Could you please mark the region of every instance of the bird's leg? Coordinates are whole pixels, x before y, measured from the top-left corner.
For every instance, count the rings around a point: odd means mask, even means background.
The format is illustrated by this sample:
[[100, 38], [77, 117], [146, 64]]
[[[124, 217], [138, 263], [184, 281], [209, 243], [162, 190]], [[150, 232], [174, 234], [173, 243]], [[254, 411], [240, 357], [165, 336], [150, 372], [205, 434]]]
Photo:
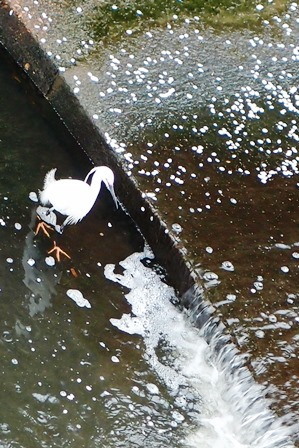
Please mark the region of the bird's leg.
[[58, 226], [56, 226], [56, 231], [57, 231], [62, 234], [65, 227], [67, 225], [73, 222], [72, 221], [70, 218], [70, 216], [66, 216], [68, 217], [63, 221], [62, 225], [58, 228]]
[[54, 211], [54, 207], [52, 207], [48, 209], [45, 213], [47, 216], [53, 211]]
[[55, 240], [54, 242], [54, 246], [49, 252], [48, 250], [48, 254], [50, 254], [54, 252], [58, 262], [60, 262], [60, 254], [64, 255], [65, 256], [70, 259], [72, 258], [64, 251], [59, 247], [57, 246]]
[[67, 217], [64, 221], [60, 227], [60, 233], [62, 233], [64, 229], [65, 226], [73, 222], [72, 221], [70, 218], [70, 216], [67, 216]]
[[50, 235], [48, 231], [46, 229], [54, 230], [52, 228], [52, 227], [47, 224], [41, 220], [41, 219], [37, 214], [37, 218], [39, 219], [39, 222], [34, 233], [37, 235], [41, 229], [47, 237], [50, 237]]

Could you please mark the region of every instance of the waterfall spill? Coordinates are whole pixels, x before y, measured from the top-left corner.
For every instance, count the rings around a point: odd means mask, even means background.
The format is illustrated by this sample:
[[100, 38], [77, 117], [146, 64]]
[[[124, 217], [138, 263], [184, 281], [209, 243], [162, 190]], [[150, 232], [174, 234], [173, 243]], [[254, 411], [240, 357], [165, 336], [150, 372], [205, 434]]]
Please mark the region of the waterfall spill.
[[[143, 264], [144, 259], [154, 259], [150, 249], [146, 246], [143, 253], [134, 253], [119, 264], [125, 271], [121, 274], [115, 273], [115, 265], [107, 264], [104, 271], [106, 278], [123, 286], [130, 290], [125, 296], [132, 309], [131, 313], [122, 314], [121, 319], [110, 319], [111, 323], [123, 332], [142, 335], [145, 347], [144, 356], [150, 367], [164, 383], [182, 410], [174, 417], [178, 422], [183, 421], [192, 408], [192, 425], [183, 442], [184, 446], [212, 448], [238, 448], [253, 447], [264, 448], [293, 447], [290, 436], [294, 429], [289, 427], [271, 411], [262, 386], [256, 384], [249, 370], [244, 364], [244, 359], [223, 332], [223, 328], [215, 323], [215, 319], [209, 318], [200, 329], [194, 327], [189, 320], [195, 321], [198, 316], [195, 310], [189, 314], [181, 311], [171, 303], [177, 301], [174, 290], [162, 281], [157, 273]], [[190, 408], [190, 400], [194, 402]]]

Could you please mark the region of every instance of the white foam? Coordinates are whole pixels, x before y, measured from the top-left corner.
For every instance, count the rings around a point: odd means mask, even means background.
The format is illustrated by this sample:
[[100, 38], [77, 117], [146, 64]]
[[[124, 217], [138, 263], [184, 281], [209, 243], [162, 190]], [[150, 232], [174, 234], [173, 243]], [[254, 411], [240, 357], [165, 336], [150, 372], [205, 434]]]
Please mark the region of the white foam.
[[89, 301], [83, 297], [83, 295], [79, 290], [73, 289], [69, 289], [66, 293], [68, 297], [72, 299], [79, 307], [82, 307], [91, 308], [91, 305]]
[[29, 199], [34, 202], [38, 202], [38, 197], [36, 193], [37, 192], [30, 192], [29, 195]]
[[[132, 308], [132, 313], [123, 315], [120, 319], [111, 319], [111, 323], [121, 330], [130, 334], [138, 334], [143, 337], [145, 348], [145, 359], [174, 396], [183, 388], [188, 389], [197, 402], [196, 406], [200, 416], [197, 422], [197, 430], [190, 429], [190, 433], [186, 438], [184, 446], [207, 448], [269, 448], [294, 447], [288, 439], [288, 428], [282, 426], [281, 422], [270, 411], [261, 386], [255, 384], [247, 369], [243, 367], [241, 358], [231, 344], [224, 344], [222, 349], [214, 349], [223, 336], [216, 331], [209, 346], [204, 338], [205, 332], [210, 331], [208, 322], [202, 330], [195, 329], [186, 315], [171, 304], [170, 300], [175, 298], [174, 290], [163, 282], [153, 270], [144, 266], [141, 262], [144, 257], [153, 258], [151, 251], [146, 247], [143, 253], [134, 253], [119, 264], [125, 269], [122, 275], [114, 273], [115, 265], [109, 264], [105, 266], [104, 273], [107, 278], [130, 289], [126, 297]], [[161, 354], [161, 345], [166, 349]]]

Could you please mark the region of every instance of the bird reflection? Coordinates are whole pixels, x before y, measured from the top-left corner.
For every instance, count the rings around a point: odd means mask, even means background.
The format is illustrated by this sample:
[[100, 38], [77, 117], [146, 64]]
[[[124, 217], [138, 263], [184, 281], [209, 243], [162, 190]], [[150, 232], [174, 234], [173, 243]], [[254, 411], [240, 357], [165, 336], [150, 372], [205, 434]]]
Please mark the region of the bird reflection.
[[29, 299], [29, 313], [31, 317], [38, 313], [43, 313], [45, 309], [51, 306], [51, 297], [56, 294], [56, 286], [60, 281], [62, 273], [58, 271], [53, 257], [48, 257], [48, 265], [44, 255], [36, 244], [35, 239], [34, 227], [36, 219], [36, 210], [34, 209], [31, 216], [31, 221], [29, 226], [30, 230], [26, 236], [22, 261], [25, 275], [23, 281], [29, 290], [29, 294], [25, 297]]

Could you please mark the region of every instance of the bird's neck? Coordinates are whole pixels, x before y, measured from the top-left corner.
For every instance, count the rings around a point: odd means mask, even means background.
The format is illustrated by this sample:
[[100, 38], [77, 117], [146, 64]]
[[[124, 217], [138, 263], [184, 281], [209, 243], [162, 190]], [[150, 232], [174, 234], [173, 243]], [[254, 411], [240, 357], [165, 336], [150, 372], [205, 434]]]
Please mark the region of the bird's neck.
[[90, 186], [90, 188], [91, 192], [90, 197], [92, 201], [93, 204], [96, 200], [101, 188], [102, 180], [100, 179], [95, 178], [95, 175], [92, 179]]

